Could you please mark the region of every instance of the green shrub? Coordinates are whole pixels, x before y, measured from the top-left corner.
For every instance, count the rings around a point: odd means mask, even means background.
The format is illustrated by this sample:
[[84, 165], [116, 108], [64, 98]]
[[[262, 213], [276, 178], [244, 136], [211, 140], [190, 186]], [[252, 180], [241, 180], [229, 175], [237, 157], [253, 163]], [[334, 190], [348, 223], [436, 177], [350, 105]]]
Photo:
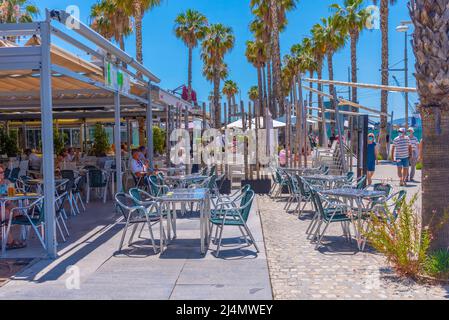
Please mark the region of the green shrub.
[[416, 165], [416, 170], [422, 170], [423, 166], [422, 162], [418, 162]]
[[399, 204], [399, 213], [396, 219], [390, 209], [385, 207], [386, 214], [377, 215], [372, 214], [371, 224], [367, 235], [369, 243], [378, 251], [385, 255], [389, 263], [390, 262], [400, 276], [408, 276], [412, 278], [416, 278], [420, 275], [424, 274], [424, 269], [427, 259], [427, 252], [429, 248], [431, 236], [427, 228], [421, 229], [421, 223], [419, 219], [419, 215], [415, 210], [414, 205], [417, 199], [417, 194], [415, 194], [410, 202], [404, 201]]
[[164, 152], [165, 146], [165, 141], [166, 139], [164, 130], [156, 126], [154, 126], [153, 129], [153, 143], [154, 151], [160, 154], [161, 154]]
[[102, 157], [106, 155], [107, 152], [110, 148], [110, 146], [108, 138], [106, 131], [101, 123], [97, 123], [95, 126], [94, 131], [94, 141], [92, 149], [93, 154], [98, 157]]
[[10, 157], [16, 157], [19, 152], [19, 150], [17, 144], [17, 136], [16, 132], [12, 131], [11, 130], [9, 134], [4, 130], [0, 130], [0, 154], [7, 154], [9, 158]]
[[449, 251], [446, 249], [441, 249], [431, 253], [428, 257], [425, 264], [425, 272], [431, 276], [441, 279], [449, 279]]
[[54, 149], [55, 156], [56, 155], [58, 155], [62, 153], [65, 147], [65, 138], [66, 134], [61, 134], [59, 130], [55, 129], [53, 131]]
[[381, 154], [378, 154], [377, 156], [377, 160], [380, 161], [384, 160]]

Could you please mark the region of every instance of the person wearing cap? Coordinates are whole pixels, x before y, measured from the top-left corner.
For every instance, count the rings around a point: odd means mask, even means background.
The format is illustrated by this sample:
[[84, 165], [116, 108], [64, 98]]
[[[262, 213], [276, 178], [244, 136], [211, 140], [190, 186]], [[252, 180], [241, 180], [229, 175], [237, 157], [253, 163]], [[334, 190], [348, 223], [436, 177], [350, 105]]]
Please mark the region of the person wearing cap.
[[375, 170], [376, 163], [378, 163], [377, 157], [378, 153], [377, 149], [377, 145], [375, 141], [375, 137], [373, 133], [369, 133], [368, 135], [367, 156], [367, 181], [368, 185], [372, 185], [372, 178], [374, 174]]
[[396, 164], [398, 169], [398, 176], [400, 180], [400, 186], [406, 186], [406, 180], [408, 176], [410, 162], [411, 148], [410, 140], [406, 133], [405, 128], [400, 128], [399, 131], [400, 135], [393, 140], [393, 149], [392, 147], [393, 160]]
[[416, 170], [416, 165], [418, 161], [419, 155], [419, 149], [420, 143], [416, 136], [414, 136], [414, 129], [409, 127], [408, 131], [409, 135], [408, 135], [410, 142], [412, 151], [411, 153], [410, 162], [410, 166], [409, 175], [406, 180], [407, 181], [415, 182], [414, 179], [415, 174]]

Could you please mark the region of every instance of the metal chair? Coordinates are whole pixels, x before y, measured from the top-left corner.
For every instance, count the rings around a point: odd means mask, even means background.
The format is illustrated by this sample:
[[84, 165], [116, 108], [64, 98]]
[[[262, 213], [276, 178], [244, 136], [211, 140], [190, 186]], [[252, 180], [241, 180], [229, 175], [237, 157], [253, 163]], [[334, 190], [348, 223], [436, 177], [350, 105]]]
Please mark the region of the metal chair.
[[107, 191], [107, 184], [108, 180], [107, 176], [104, 171], [103, 171], [99, 169], [92, 169], [88, 171], [89, 179], [89, 189], [87, 202], [89, 202], [90, 198], [90, 189], [103, 190], [103, 203], [106, 203]]
[[[259, 252], [259, 250], [252, 234], [247, 226], [247, 222], [255, 194], [253, 190], [247, 190], [241, 199], [241, 204], [237, 207], [228, 207], [223, 204], [218, 208], [214, 215], [212, 215], [210, 219], [211, 227], [210, 233], [212, 234], [214, 226], [217, 228], [214, 239], [217, 243], [217, 247], [215, 252], [215, 256], [218, 257], [219, 255], [223, 232], [225, 226], [234, 227], [239, 227], [239, 228], [248, 244], [247, 237], [249, 237], [257, 252]], [[218, 239], [217, 236], [218, 230], [219, 232]]]
[[[161, 223], [161, 216], [158, 204], [154, 201], [146, 207], [142, 205], [136, 205], [136, 201], [140, 201], [128, 194], [124, 193], [117, 193], [115, 196], [116, 206], [116, 210], [122, 214], [126, 223], [122, 235], [118, 250], [118, 252], [121, 252], [126, 233], [129, 226], [133, 225], [133, 230], [130, 238], [128, 244], [131, 244], [136, 230], [139, 224], [147, 224], [150, 234], [154, 252], [157, 253], [157, 249], [152, 228], [152, 224]], [[161, 247], [162, 249], [163, 237], [163, 233], [161, 233]]]

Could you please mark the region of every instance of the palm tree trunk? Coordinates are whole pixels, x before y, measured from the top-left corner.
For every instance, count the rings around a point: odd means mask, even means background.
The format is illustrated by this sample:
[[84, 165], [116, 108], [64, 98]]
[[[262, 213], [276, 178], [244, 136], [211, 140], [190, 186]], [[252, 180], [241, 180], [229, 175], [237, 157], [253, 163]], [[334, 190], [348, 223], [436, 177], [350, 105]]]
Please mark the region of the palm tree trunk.
[[[268, 113], [267, 111], [268, 107], [267, 91], [266, 86], [266, 76], [265, 67], [262, 67], [262, 72], [263, 90], [264, 94], [263, 97], [263, 102], [264, 100], [263, 106], [263, 110], [261, 110], [261, 115], [265, 118], [267, 117]], [[267, 124], [264, 120], [264, 128], [267, 128]]]
[[[319, 142], [321, 146], [325, 147], [327, 146], [324, 146], [325, 141], [326, 127], [325, 114], [325, 110], [322, 97], [319, 93], [318, 96], [318, 107], [321, 111], [321, 123], [319, 133]], [[318, 65], [317, 76], [320, 81], [322, 78], [322, 61], [318, 61]], [[320, 92], [322, 92], [322, 84], [318, 82], [317, 89]]]
[[274, 106], [275, 105], [273, 101], [272, 81], [272, 67], [271, 58], [268, 58], [267, 61], [267, 85], [268, 101], [268, 105], [269, 109], [272, 114], [274, 118], [277, 118], [277, 113]]
[[193, 48], [189, 46], [188, 51], [189, 51], [188, 54], [189, 55], [188, 60], [188, 102], [191, 102], [192, 90], [192, 64]]
[[272, 53], [273, 61], [273, 72], [275, 83], [274, 82], [275, 90], [275, 97], [279, 106], [278, 115], [284, 115], [284, 108], [282, 95], [281, 78], [281, 65], [280, 48], [279, 33], [278, 12], [278, 8], [275, 0], [270, 0], [270, 12], [272, 20], [272, 39], [273, 49]]
[[[449, 167], [447, 164], [447, 156], [449, 152], [449, 105], [446, 105], [440, 112], [440, 122], [441, 134], [437, 134], [436, 123], [435, 119], [438, 112], [433, 111], [428, 113], [422, 112], [423, 140], [422, 202], [422, 210], [423, 226], [429, 226], [432, 234], [432, 241], [431, 245], [433, 249], [442, 248], [447, 248], [449, 243], [449, 222], [443, 216], [449, 212], [449, 188], [446, 187], [449, 180]], [[421, 109], [432, 109], [427, 107]]]
[[[350, 33], [351, 47], [351, 81], [356, 84], [358, 80], [357, 75], [357, 51], [358, 31], [356, 30]], [[357, 141], [357, 132], [355, 126], [355, 116], [350, 116], [351, 140], [351, 149], [353, 153], [356, 153]], [[351, 98], [352, 102], [357, 103], [358, 101], [358, 94], [357, 87], [352, 87], [352, 94]], [[358, 112], [358, 108], [352, 106], [352, 112]]]
[[219, 91], [220, 87], [220, 82], [219, 67], [220, 66], [216, 65], [214, 71], [214, 95], [213, 100], [215, 115], [215, 128], [220, 130], [221, 126], [221, 111], [219, 95], [220, 95]]
[[[311, 90], [309, 93], [309, 107], [312, 107], [313, 103], [313, 93]], [[310, 73], [309, 75], [312, 80], [314, 73], [314, 72], [315, 71], [311, 70], [308, 72]], [[309, 87], [312, 88], [313, 88], [313, 82], [309, 82]], [[314, 110], [310, 109], [309, 110], [309, 115], [312, 115], [312, 111]]]
[[[333, 61], [333, 53], [334, 52], [330, 51], [327, 53], [328, 67], [329, 79], [330, 81], [334, 80]], [[329, 86], [329, 94], [333, 97], [335, 97], [335, 87], [332, 83]], [[330, 101], [332, 111], [336, 109], [336, 102], [335, 100], [331, 98]], [[335, 122], [331, 122], [331, 133], [335, 135]], [[335, 114], [331, 112], [330, 120], [335, 120]]]
[[[380, 10], [381, 18], [382, 49], [382, 61], [381, 65], [382, 85], [389, 85], [389, 74], [388, 67], [389, 69], [388, 42], [388, 32], [389, 0], [381, 0], [381, 6]], [[379, 144], [380, 142], [380, 154], [383, 159], [387, 159], [388, 152], [387, 147], [387, 142], [386, 138], [387, 134], [387, 116], [381, 114]], [[388, 91], [381, 91], [381, 113], [388, 113]]]
[[[135, 0], [133, 4], [134, 5], [135, 17], [134, 15], [135, 22], [136, 44], [136, 60], [141, 64], [143, 64], [142, 39], [142, 9], [139, 1]], [[138, 72], [135, 74], [139, 77], [143, 76]]]

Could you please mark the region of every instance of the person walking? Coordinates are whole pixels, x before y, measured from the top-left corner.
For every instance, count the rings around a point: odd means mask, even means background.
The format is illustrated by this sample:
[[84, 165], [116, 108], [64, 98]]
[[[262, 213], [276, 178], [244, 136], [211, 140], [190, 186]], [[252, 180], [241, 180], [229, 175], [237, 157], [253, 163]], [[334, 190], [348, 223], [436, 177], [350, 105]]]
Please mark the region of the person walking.
[[378, 156], [377, 145], [375, 141], [375, 137], [373, 133], [369, 133], [368, 135], [367, 156], [367, 181], [368, 185], [372, 185], [372, 178], [375, 172], [375, 167], [378, 162], [377, 158]]
[[416, 170], [416, 166], [418, 161], [419, 155], [419, 149], [420, 143], [416, 136], [414, 136], [414, 129], [409, 127], [408, 131], [409, 135], [408, 135], [410, 142], [411, 147], [410, 168], [409, 175], [406, 180], [406, 181], [415, 182], [414, 178]]
[[393, 149], [392, 147], [393, 161], [397, 164], [398, 176], [400, 179], [400, 186], [407, 186], [406, 181], [408, 175], [410, 162], [411, 146], [409, 137], [406, 134], [405, 128], [400, 128], [399, 131], [400, 135], [393, 140]]

